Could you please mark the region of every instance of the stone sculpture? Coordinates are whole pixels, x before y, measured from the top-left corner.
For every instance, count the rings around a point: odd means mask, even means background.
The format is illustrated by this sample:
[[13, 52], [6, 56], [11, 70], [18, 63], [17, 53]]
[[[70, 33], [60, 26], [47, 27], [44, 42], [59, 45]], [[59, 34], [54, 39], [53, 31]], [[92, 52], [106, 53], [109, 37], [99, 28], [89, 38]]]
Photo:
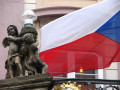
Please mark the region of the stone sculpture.
[[9, 73], [11, 78], [15, 77], [16, 66], [19, 70], [19, 76], [23, 76], [23, 69], [22, 68], [20, 55], [19, 50], [20, 52], [19, 48], [20, 48], [19, 44], [21, 43], [22, 39], [23, 38], [18, 37], [18, 34], [17, 27], [13, 25], [9, 25], [7, 29], [8, 37], [6, 37], [3, 41], [3, 45], [6, 49], [7, 46], [9, 46], [8, 57], [6, 62], [6, 66], [8, 67], [6, 67]]
[[36, 75], [40, 73], [43, 74], [45, 74], [48, 67], [48, 65], [46, 63], [39, 59], [38, 47], [37, 47], [39, 43], [37, 40], [37, 36], [38, 34], [34, 26], [33, 25], [33, 20], [34, 22], [37, 18], [37, 17], [34, 13], [33, 11], [29, 10], [27, 10], [27, 12], [26, 10], [22, 16], [22, 20], [23, 18], [25, 25], [24, 23], [24, 27], [21, 30], [20, 34], [18, 34], [17, 26], [13, 25], [8, 26], [7, 30], [8, 34], [8, 38], [7, 36], [3, 41], [3, 45], [6, 49], [7, 46], [9, 46], [8, 57], [5, 63], [5, 67], [7, 70], [6, 78], [12, 78], [18, 76], [23, 76]]
[[33, 26], [32, 24], [27, 24], [29, 25], [25, 25], [22, 29], [19, 35], [16, 27], [17, 26], [12, 25], [8, 26], [8, 30], [7, 28], [8, 33], [8, 37], [6, 37], [3, 41], [3, 46], [5, 47], [9, 46], [8, 57], [7, 61], [6, 62], [7, 75], [6, 78], [12, 78], [18, 76], [23, 76], [36, 75], [40, 73], [43, 74], [45, 74], [48, 67], [48, 65], [46, 63], [39, 59], [39, 55], [37, 46], [38, 46], [37, 36], [38, 34], [36, 30]]
[[23, 57], [24, 61], [24, 66], [26, 71], [25, 75], [26, 73], [26, 76], [30, 74], [35, 74], [35, 75], [39, 73], [45, 74], [48, 67], [46, 63], [45, 63], [41, 60], [39, 58], [38, 49], [37, 47], [39, 43], [37, 40], [37, 36], [38, 34], [36, 30], [33, 26], [34, 25], [29, 24], [31, 25], [25, 25], [22, 29], [20, 35], [23, 39], [24, 40], [21, 47], [21, 53]]

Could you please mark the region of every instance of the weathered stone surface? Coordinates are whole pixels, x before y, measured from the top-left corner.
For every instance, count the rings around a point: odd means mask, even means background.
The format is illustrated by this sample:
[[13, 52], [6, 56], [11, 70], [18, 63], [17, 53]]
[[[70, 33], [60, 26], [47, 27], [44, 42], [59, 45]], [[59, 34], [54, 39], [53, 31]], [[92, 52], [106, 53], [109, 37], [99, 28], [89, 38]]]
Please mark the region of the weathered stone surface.
[[[9, 25], [7, 28], [7, 30], [8, 36], [4, 38], [2, 43], [4, 48], [7, 48], [5, 47], [9, 46], [8, 55], [7, 59], [5, 63], [5, 68], [7, 69], [6, 78], [11, 78], [19, 76], [21, 77], [26, 76], [33, 75], [37, 75], [38, 73], [45, 74], [47, 70], [48, 66], [44, 61], [39, 58], [38, 46], [39, 42], [37, 39], [37, 32], [34, 26], [33, 25], [28, 23], [29, 24], [25, 24], [20, 33], [21, 34], [19, 34], [16, 26], [14, 25]], [[30, 11], [31, 12], [33, 13], [34, 12]]]
[[51, 84], [52, 79], [53, 78], [48, 75], [50, 74], [40, 74], [38, 75], [33, 75], [26, 77], [18, 77], [12, 78], [1, 80], [0, 81], [0, 90], [48, 90], [49, 85]]

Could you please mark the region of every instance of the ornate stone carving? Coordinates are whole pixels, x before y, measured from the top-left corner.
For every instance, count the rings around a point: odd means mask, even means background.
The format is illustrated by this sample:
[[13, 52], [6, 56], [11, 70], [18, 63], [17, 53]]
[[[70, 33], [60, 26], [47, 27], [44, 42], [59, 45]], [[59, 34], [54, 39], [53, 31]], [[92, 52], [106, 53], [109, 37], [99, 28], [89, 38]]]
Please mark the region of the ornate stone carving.
[[18, 34], [17, 27], [13, 25], [8, 26], [7, 30], [8, 32], [8, 37], [6, 37], [3, 41], [3, 46], [5, 47], [9, 46], [8, 57], [5, 64], [6, 64], [5, 66], [7, 70], [6, 78], [12, 78], [18, 76], [22, 77], [20, 76], [36, 75], [40, 73], [45, 74], [48, 67], [48, 65], [46, 63], [39, 59], [39, 55], [37, 45], [38, 47], [39, 42], [37, 40], [37, 35], [38, 35], [36, 30], [33, 26], [32, 24], [26, 24], [22, 29], [20, 33], [21, 34]]
[[13, 78], [14, 77], [16, 73], [15, 72], [18, 68], [19, 70], [19, 76], [23, 76], [23, 69], [21, 63], [20, 51], [19, 53], [20, 50], [19, 47], [20, 49], [20, 44], [22, 40], [22, 39], [23, 38], [19, 37], [17, 29], [17, 27], [13, 25], [10, 25], [10, 27], [9, 25], [7, 29], [8, 37], [6, 37], [3, 41], [3, 46], [5, 47], [9, 46], [8, 57], [7, 58], [6, 65], [5, 65], [7, 70], [9, 73], [11, 78]]
[[34, 26], [33, 25], [33, 20], [34, 22], [37, 18], [33, 11], [29, 10], [26, 10], [22, 16], [22, 20], [23, 19], [25, 24], [20, 33], [19, 35], [16, 25], [12, 25], [8, 26], [7, 31], [8, 35], [9, 36], [4, 38], [3, 43], [2, 43], [5, 48], [8, 46], [9, 46], [8, 56], [6, 61], [5, 63], [5, 67], [7, 70], [6, 78], [12, 78], [18, 76], [22, 77], [23, 76], [36, 75], [40, 73], [43, 74], [45, 74], [48, 67], [48, 65], [46, 63], [39, 59], [39, 55], [37, 45], [38, 47], [39, 43], [37, 40], [37, 36], [38, 34]]

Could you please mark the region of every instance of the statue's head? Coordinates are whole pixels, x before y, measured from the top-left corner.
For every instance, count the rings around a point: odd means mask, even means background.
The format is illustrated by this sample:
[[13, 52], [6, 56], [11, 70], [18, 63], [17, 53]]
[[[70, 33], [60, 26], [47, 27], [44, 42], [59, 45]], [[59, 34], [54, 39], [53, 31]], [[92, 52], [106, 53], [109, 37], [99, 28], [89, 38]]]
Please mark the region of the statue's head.
[[22, 37], [24, 41], [25, 44], [31, 44], [36, 42], [36, 38], [34, 37], [37, 36], [33, 33], [27, 33], [22, 36]]
[[7, 27], [7, 31], [8, 35], [14, 36], [18, 36], [18, 31], [16, 26], [14, 25], [10, 25]]

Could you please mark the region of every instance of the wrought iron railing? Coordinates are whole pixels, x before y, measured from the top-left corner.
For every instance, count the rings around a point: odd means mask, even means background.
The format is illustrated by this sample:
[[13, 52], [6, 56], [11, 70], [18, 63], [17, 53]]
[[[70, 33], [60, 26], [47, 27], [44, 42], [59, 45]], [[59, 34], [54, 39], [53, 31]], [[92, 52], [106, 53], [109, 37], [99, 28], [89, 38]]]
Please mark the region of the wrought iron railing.
[[[112, 88], [109, 90], [120, 90], [119, 84], [120, 86], [120, 80], [112, 80], [98, 79], [81, 79], [75, 78], [73, 79], [67, 79], [53, 80], [50, 86], [49, 90], [50, 90], [55, 86], [57, 86], [57, 89], [55, 90], [63, 90], [61, 89], [62, 87], [66, 88], [70, 88], [70, 85], [73, 85], [74, 82], [76, 82], [76, 87], [79, 85], [84, 86], [88, 89], [84, 89], [87, 90], [108, 90], [108, 88]], [[75, 90], [85, 90], [83, 89], [82, 88], [82, 87], [79, 89], [72, 89]], [[92, 89], [94, 88], [89, 85], [94, 85], [95, 86], [94, 89]], [[66, 82], [70, 81], [72, 82], [68, 82], [72, 84], [69, 84]]]

